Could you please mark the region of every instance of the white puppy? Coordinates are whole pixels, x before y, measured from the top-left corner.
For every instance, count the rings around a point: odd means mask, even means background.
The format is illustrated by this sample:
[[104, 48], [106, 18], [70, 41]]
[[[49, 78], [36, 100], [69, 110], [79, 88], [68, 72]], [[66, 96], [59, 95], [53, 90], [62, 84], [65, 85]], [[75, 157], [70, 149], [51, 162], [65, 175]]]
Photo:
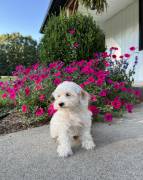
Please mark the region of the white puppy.
[[72, 155], [71, 142], [74, 136], [78, 136], [80, 139], [83, 148], [87, 149], [93, 149], [95, 146], [91, 134], [91, 118], [92, 114], [88, 109], [89, 94], [83, 90], [80, 86], [73, 82], [65, 81], [63, 83], [59, 84], [53, 93], [53, 97], [55, 98], [54, 107], [57, 111], [53, 116], [50, 123], [50, 133], [52, 138], [57, 138], [58, 142], [58, 146], [57, 151], [60, 157], [66, 157]]

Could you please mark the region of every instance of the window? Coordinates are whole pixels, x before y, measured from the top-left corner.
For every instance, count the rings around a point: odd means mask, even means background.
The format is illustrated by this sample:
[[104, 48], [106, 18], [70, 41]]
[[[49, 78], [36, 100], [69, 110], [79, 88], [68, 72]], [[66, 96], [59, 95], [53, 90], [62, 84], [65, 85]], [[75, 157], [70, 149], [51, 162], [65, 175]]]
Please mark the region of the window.
[[139, 50], [143, 50], [143, 0], [139, 0]]

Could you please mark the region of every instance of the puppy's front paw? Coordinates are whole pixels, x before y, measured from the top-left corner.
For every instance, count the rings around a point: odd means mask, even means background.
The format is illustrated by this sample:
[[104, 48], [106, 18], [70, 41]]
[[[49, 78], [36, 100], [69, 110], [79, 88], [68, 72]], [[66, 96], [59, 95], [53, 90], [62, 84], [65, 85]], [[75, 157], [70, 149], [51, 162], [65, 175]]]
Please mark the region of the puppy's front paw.
[[59, 145], [57, 149], [57, 151], [60, 157], [67, 157], [73, 154], [72, 150], [71, 149], [64, 146]]
[[96, 145], [95, 144], [93, 141], [83, 141], [82, 143], [82, 147], [88, 150], [93, 149], [94, 149]]

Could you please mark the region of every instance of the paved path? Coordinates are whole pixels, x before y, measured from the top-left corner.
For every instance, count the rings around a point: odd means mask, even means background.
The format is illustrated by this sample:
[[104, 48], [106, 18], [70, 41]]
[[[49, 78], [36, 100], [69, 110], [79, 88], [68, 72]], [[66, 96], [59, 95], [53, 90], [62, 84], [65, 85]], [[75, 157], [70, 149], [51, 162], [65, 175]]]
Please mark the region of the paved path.
[[56, 147], [54, 143], [49, 136], [49, 127], [47, 126], [31, 129], [7, 135], [0, 137], [0, 180], [143, 180], [143, 104], [137, 107], [134, 113], [130, 114], [125, 114], [124, 118], [116, 120], [111, 126], [105, 123], [98, 123], [94, 124], [93, 129], [93, 135], [97, 145], [96, 150], [88, 151], [84, 150], [77, 146], [74, 149], [75, 154], [71, 157], [65, 159], [57, 157], [56, 151]]

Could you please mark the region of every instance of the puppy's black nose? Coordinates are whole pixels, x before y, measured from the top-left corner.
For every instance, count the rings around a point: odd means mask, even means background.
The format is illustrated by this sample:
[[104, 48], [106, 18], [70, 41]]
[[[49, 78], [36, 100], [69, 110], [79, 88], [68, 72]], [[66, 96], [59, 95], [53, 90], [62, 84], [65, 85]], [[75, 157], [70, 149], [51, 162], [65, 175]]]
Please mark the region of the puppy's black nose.
[[62, 103], [59, 103], [60, 108], [61, 107], [65, 106], [64, 105], [63, 101]]

